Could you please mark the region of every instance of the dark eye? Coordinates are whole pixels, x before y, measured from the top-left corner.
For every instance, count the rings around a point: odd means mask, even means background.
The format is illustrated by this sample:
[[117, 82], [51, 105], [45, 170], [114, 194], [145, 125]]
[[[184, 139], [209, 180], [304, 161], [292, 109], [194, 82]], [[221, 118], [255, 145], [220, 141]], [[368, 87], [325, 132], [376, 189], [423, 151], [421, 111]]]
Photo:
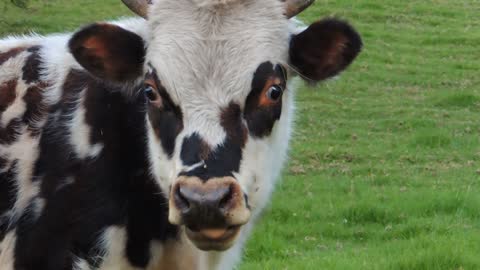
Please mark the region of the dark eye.
[[146, 96], [150, 101], [154, 101], [158, 98], [158, 94], [155, 89], [151, 86], [147, 85], [144, 89], [144, 92]]
[[266, 94], [269, 99], [273, 101], [278, 101], [281, 97], [283, 93], [283, 89], [278, 85], [272, 85], [268, 90]]
[[163, 104], [162, 99], [160, 95], [157, 90], [153, 87], [149, 85], [146, 85], [144, 89], [144, 92], [150, 104], [158, 108], [163, 108]]

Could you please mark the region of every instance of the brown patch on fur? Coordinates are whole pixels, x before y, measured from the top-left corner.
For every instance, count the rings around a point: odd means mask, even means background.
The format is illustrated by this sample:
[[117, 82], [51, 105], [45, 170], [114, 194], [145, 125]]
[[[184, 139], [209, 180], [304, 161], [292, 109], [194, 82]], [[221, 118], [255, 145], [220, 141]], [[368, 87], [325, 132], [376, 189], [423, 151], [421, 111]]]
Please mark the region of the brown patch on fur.
[[16, 47], [18, 48], [14, 48], [3, 53], [0, 53], [0, 65], [4, 64], [4, 63], [10, 59], [15, 57], [25, 50], [27, 48], [23, 47]]
[[12, 80], [5, 82], [0, 85], [0, 116], [14, 101], [16, 97], [16, 94], [17, 80]]
[[325, 52], [328, 56], [326, 60], [326, 65], [334, 66], [341, 61], [343, 60], [339, 58], [342, 57], [338, 54], [338, 50], [344, 50], [346, 47], [348, 43], [348, 39], [344, 36], [340, 34], [338, 34], [332, 38], [333, 40], [331, 46]]
[[27, 51], [31, 53], [29, 57], [28, 57], [22, 70], [23, 74], [22, 79], [28, 84], [38, 81], [40, 79], [41, 65], [42, 64], [40, 55], [39, 54], [39, 50], [42, 48], [40, 46], [36, 46], [29, 48]]
[[97, 37], [92, 37], [88, 39], [87, 39], [84, 44], [85, 49], [92, 50], [92, 54], [93, 53], [99, 57], [104, 58], [108, 56], [105, 46]]

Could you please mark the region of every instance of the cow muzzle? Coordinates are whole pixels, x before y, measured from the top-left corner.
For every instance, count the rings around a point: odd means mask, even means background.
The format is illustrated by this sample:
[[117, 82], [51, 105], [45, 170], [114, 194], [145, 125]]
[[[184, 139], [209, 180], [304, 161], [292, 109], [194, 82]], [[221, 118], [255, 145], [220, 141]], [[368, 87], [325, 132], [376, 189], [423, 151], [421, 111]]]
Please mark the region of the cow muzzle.
[[210, 179], [205, 181], [195, 177], [180, 177], [171, 190], [169, 202], [169, 222], [175, 225], [184, 225], [187, 236], [200, 250], [214, 250], [221, 251], [230, 248], [234, 243], [240, 232], [242, 226], [249, 222], [250, 216], [250, 212], [246, 198], [240, 186], [234, 178], [230, 177]]

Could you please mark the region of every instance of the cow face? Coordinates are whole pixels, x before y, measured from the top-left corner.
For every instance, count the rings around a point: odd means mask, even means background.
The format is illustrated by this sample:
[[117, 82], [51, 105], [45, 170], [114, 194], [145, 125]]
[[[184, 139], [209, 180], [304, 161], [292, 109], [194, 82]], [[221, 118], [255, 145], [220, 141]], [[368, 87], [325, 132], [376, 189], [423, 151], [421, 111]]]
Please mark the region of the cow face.
[[224, 250], [232, 246], [245, 225], [257, 216], [266, 203], [285, 158], [290, 132], [293, 109], [293, 91], [287, 82], [295, 73], [314, 83], [336, 75], [348, 66], [360, 51], [362, 43], [359, 36], [347, 23], [334, 19], [319, 21], [299, 33], [292, 31], [292, 22], [285, 17], [285, 8], [282, 1], [274, 0], [250, 1], [211, 1], [201, 1], [202, 5], [195, 5], [189, 0], [165, 0], [151, 6], [148, 27], [149, 36], [146, 41], [133, 33], [116, 26], [103, 24], [92, 25], [75, 34], [70, 43], [70, 49], [79, 63], [93, 74], [103, 79], [139, 89], [147, 96], [146, 119], [151, 170], [162, 190], [169, 199], [169, 219], [172, 224], [183, 226], [190, 240], [199, 248], [205, 250]]

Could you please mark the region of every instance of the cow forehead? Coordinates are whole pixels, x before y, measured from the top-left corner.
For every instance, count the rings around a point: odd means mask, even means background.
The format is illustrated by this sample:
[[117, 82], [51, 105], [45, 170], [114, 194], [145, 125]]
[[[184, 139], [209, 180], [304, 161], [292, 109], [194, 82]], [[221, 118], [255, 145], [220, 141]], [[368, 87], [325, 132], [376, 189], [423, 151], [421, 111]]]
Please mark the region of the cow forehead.
[[154, 66], [163, 85], [174, 101], [182, 106], [185, 110], [202, 108], [202, 103], [208, 104], [209, 108], [221, 109], [232, 102], [243, 104], [250, 91], [253, 75], [260, 64], [267, 61], [274, 63], [286, 63], [288, 54], [289, 24], [283, 14], [283, 3], [278, 0], [242, 0], [230, 5], [215, 9], [211, 7], [197, 7], [192, 0], [160, 0], [153, 6], [149, 20], [151, 30], [147, 52], [147, 60]]

